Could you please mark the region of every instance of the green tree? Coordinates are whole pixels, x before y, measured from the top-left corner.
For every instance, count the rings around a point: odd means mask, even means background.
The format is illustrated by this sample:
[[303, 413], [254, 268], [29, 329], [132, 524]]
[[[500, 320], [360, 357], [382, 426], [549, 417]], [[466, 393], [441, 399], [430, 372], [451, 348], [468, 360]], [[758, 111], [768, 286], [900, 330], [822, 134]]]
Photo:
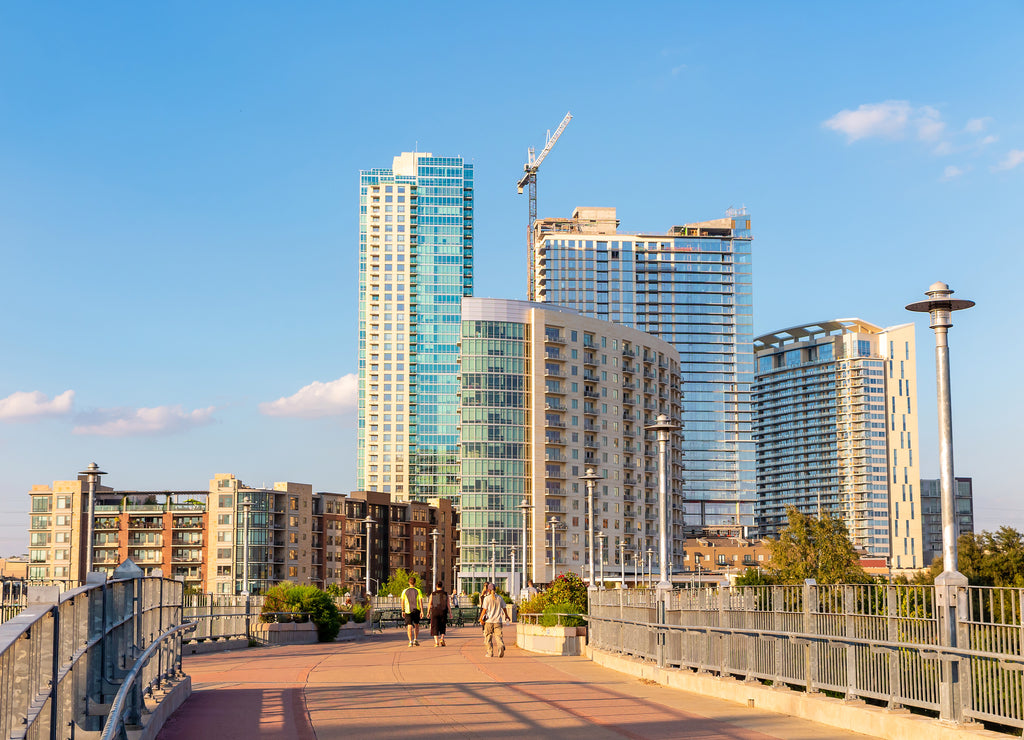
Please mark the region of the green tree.
[[[380, 595], [388, 595], [396, 597], [400, 596], [402, 592], [409, 587], [409, 577], [416, 573], [399, 568], [392, 572], [388, 579], [381, 584]], [[417, 577], [417, 585], [423, 590], [421, 581]]]
[[[984, 531], [980, 534], [964, 533], [958, 539], [958, 570], [968, 578], [969, 584], [975, 586], [1024, 587], [1024, 535], [1011, 527], [1003, 526], [995, 532]], [[943, 560], [937, 557], [928, 569], [920, 572], [911, 579], [912, 584], [933, 584], [936, 576], [943, 571]]]
[[762, 570], [755, 568], [747, 568], [743, 574], [737, 577], [735, 584], [737, 586], [759, 586], [772, 585], [776, 582], [770, 575]]
[[768, 541], [772, 560], [772, 571], [770, 576], [775, 582], [793, 584], [812, 578], [819, 584], [854, 583], [867, 583], [872, 581], [859, 564], [859, 559], [842, 521], [830, 515], [815, 517], [803, 513], [791, 506], [787, 508], [788, 525], [779, 533], [779, 539]]

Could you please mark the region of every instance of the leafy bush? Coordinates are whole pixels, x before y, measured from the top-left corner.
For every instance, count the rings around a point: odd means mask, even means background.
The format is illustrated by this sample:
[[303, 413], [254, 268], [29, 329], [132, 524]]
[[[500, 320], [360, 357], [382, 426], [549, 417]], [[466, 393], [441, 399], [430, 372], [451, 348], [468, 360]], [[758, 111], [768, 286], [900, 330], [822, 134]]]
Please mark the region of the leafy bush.
[[365, 623], [366, 621], [369, 610], [369, 606], [357, 604], [352, 607], [352, 619], [354, 623]]
[[[330, 596], [314, 586], [309, 585], [301, 586], [283, 582], [271, 588], [266, 592], [260, 618], [260, 622], [279, 621], [290, 621], [305, 622], [308, 617], [316, 625], [319, 642], [327, 642], [334, 640], [338, 633], [342, 622], [338, 610]], [[294, 615], [289, 619], [288, 614]], [[276, 612], [280, 615], [272, 616]]]
[[480, 603], [481, 596], [479, 592], [474, 592], [469, 595], [473, 606], [478, 607]]
[[543, 594], [546, 598], [546, 605], [557, 604], [566, 605], [570, 608], [562, 610], [568, 613], [587, 613], [588, 605], [587, 586], [581, 578], [574, 573], [568, 573], [557, 577]]
[[567, 626], [583, 626], [587, 622], [582, 617], [568, 616], [558, 616], [556, 615], [577, 614], [580, 612], [574, 612], [572, 604], [564, 603], [555, 603], [545, 607], [539, 621], [542, 626], [554, 626], [558, 625]]

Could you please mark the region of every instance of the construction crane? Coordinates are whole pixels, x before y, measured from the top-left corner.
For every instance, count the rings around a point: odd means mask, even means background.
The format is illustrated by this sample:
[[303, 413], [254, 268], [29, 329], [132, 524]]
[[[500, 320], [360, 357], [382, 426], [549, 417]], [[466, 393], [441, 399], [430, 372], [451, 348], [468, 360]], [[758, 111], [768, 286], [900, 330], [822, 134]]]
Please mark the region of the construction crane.
[[528, 233], [529, 285], [529, 300], [536, 300], [535, 281], [535, 265], [534, 261], [535, 243], [534, 224], [537, 218], [537, 170], [573, 117], [568, 111], [552, 136], [549, 130], [545, 145], [539, 155], [535, 159], [533, 146], [528, 149], [528, 160], [524, 167], [524, 173], [517, 186], [519, 195], [523, 193], [524, 187], [528, 188], [529, 210]]

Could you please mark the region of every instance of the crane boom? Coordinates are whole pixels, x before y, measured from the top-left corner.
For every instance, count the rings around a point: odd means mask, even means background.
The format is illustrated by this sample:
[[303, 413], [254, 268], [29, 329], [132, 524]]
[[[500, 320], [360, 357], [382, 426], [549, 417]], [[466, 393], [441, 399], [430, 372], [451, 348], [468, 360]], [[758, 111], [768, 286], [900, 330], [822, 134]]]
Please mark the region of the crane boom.
[[567, 112], [557, 128], [554, 134], [550, 136], [540, 154], [534, 159], [532, 147], [529, 151], [528, 156], [528, 161], [524, 166], [524, 174], [517, 185], [518, 193], [522, 193], [530, 178], [535, 175], [540, 165], [549, 153], [554, 145], [565, 129], [572, 118], [571, 112]]
[[547, 138], [545, 145], [540, 154], [534, 159], [534, 151], [532, 147], [528, 149], [528, 159], [523, 169], [525, 173], [517, 183], [517, 190], [519, 194], [523, 194], [524, 188], [528, 188], [529, 211], [528, 224], [528, 248], [529, 270], [528, 290], [529, 300], [537, 300], [534, 258], [535, 245], [534, 224], [537, 217], [537, 172], [540, 165], [550, 152], [572, 118], [571, 112], [567, 112], [554, 133]]

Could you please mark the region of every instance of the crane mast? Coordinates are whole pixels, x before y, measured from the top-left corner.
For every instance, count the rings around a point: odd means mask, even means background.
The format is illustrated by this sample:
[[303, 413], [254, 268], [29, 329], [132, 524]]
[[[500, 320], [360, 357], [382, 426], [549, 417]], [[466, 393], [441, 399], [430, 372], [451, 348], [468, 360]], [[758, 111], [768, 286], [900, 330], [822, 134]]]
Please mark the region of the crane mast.
[[525, 188], [527, 189], [529, 205], [528, 232], [529, 288], [528, 292], [529, 300], [536, 300], [535, 275], [535, 232], [534, 225], [537, 218], [537, 171], [572, 118], [572, 114], [568, 111], [555, 131], [547, 137], [545, 145], [540, 154], [535, 159], [533, 147], [528, 148], [528, 156], [527, 161], [524, 165], [524, 174], [517, 184], [518, 193], [522, 194]]

